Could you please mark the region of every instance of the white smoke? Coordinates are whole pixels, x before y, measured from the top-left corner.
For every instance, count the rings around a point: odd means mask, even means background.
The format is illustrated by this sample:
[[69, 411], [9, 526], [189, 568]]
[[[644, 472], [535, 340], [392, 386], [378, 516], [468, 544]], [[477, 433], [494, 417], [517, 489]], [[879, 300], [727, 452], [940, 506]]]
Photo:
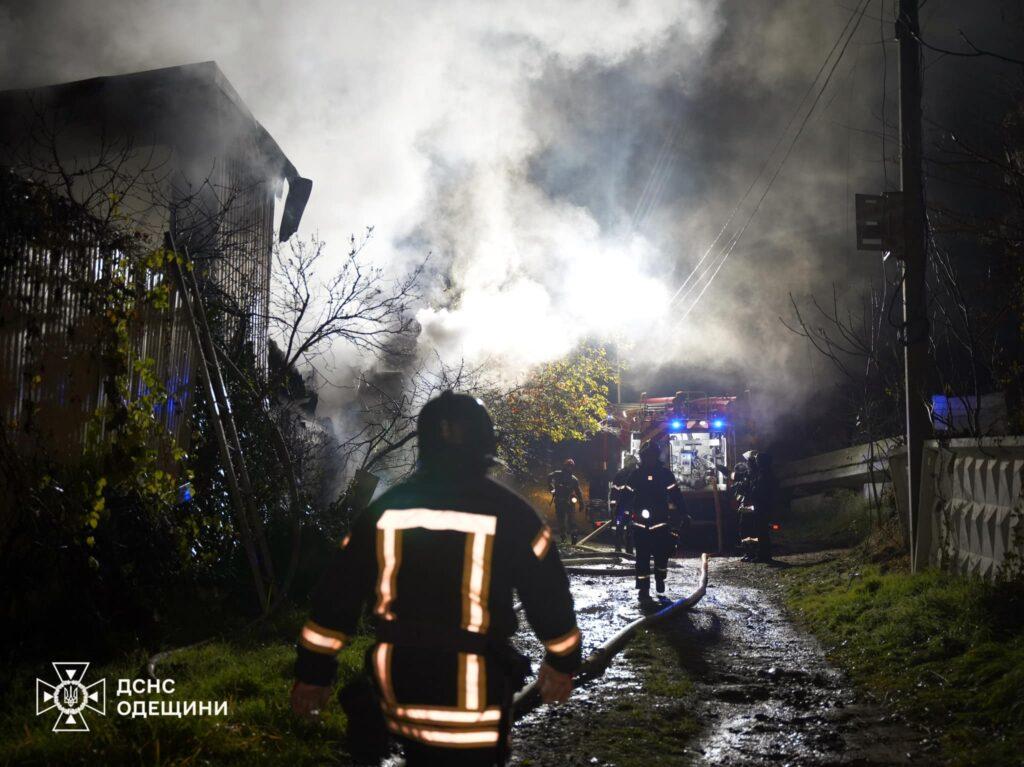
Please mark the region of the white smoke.
[[[397, 275], [431, 251], [431, 287], [418, 314], [422, 342], [453, 358], [499, 361], [510, 371], [560, 355], [583, 337], [612, 338], [634, 348], [639, 370], [654, 361], [706, 365], [725, 359], [766, 375], [784, 372], [799, 345], [778, 323], [789, 290], [807, 292], [847, 273], [835, 254], [851, 250], [842, 222], [852, 193], [881, 187], [857, 168], [878, 176], [877, 139], [849, 146], [850, 135], [823, 120], [810, 126], [802, 147], [743, 244], [685, 326], [674, 321], [667, 302], [738, 199], [850, 11], [809, 0], [756, 5], [742, 0], [656, 0], [376, 2], [203, 0], [116, 2], [112, 0], [45, 0], [29, 4], [0, 2], [0, 87], [22, 87], [213, 59], [314, 188], [301, 232], [319, 232], [340, 259], [350, 234], [373, 224], [376, 234], [365, 253]], [[636, 227], [636, 212], [667, 135], [675, 135], [668, 178]], [[836, 119], [859, 113], [874, 128], [875, 72], [870, 66], [847, 82], [871, 82]], [[832, 233], [828, 242], [803, 235], [808, 226]], [[340, 378], [353, 360], [342, 358], [334, 369]], [[855, 90], [845, 88], [835, 114]]]
[[[34, 38], [34, 44], [18, 50], [17, 66], [35, 80], [9, 85], [31, 85], [213, 58], [303, 173], [313, 178], [316, 186], [302, 228], [317, 231], [341, 254], [348, 234], [372, 223], [377, 234], [370, 255], [399, 269], [433, 249], [435, 270], [449, 273], [450, 292], [437, 294], [419, 314], [425, 343], [437, 343], [443, 352], [474, 358], [484, 354], [519, 366], [560, 355], [582, 336], [623, 328], [609, 308], [624, 289], [656, 299], [665, 288], [655, 275], [664, 257], [622, 220], [598, 221], [586, 207], [554, 198], [530, 177], [529, 165], [577, 116], [536, 109], [535, 93], [548, 72], [611, 68], [627, 60], [646, 61], [648, 82], [681, 85], [718, 31], [717, 2], [704, 0], [589, 0], [585, 2], [385, 2], [379, 3], [189, 2], [172, 4], [146, 0], [126, 6], [107, 2], [57, 3], [54, 13], [20, 18], [16, 8], [7, 23], [7, 40]], [[657, 315], [655, 299], [625, 323], [634, 326]]]

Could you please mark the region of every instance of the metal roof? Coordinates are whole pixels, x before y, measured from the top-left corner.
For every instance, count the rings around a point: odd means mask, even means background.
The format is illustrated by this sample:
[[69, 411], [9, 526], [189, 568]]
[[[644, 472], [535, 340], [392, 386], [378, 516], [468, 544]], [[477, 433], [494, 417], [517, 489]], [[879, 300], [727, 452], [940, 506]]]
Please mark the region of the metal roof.
[[207, 61], [127, 74], [106, 76], [41, 87], [0, 92], [0, 142], [14, 143], [23, 137], [33, 119], [43, 115], [52, 116], [58, 130], [65, 127], [128, 135], [139, 145], [150, 143], [171, 146], [188, 154], [204, 154], [230, 148], [241, 138], [252, 138], [268, 173], [289, 180], [298, 176], [297, 170], [268, 131], [258, 122], [215, 62]]

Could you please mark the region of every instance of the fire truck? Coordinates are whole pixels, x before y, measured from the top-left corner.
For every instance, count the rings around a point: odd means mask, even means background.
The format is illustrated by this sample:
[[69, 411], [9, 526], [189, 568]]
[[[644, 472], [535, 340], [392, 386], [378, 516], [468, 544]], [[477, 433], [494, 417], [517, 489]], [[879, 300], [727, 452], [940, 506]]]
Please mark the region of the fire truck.
[[619, 451], [608, 456], [615, 469], [622, 468], [627, 454], [638, 455], [641, 444], [656, 438], [662, 447], [662, 462], [673, 471], [683, 493], [690, 522], [686, 546], [697, 549], [724, 552], [733, 547], [736, 536], [736, 507], [728, 486], [729, 472], [742, 453], [754, 443], [754, 429], [745, 397], [694, 391], [677, 391], [674, 396], [652, 398], [643, 393], [639, 403], [617, 405], [606, 421], [606, 433], [617, 433]]

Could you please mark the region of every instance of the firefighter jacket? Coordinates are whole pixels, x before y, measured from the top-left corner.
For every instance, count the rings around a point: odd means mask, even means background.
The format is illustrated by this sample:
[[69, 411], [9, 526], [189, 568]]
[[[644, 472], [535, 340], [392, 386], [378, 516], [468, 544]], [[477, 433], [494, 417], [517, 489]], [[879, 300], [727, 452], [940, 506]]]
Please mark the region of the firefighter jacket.
[[629, 479], [634, 469], [624, 467], [614, 475], [609, 495], [609, 501], [612, 519], [618, 524], [625, 522], [629, 504], [625, 497], [629, 494]]
[[575, 500], [582, 503], [582, 492], [577, 477], [564, 469], [553, 471], [548, 477], [549, 483], [549, 487], [553, 492], [554, 499], [557, 504], [568, 504]]
[[[678, 528], [684, 519], [685, 511], [685, 503], [674, 474], [661, 463], [650, 466], [641, 465], [629, 475], [624, 492], [623, 501], [631, 515], [635, 529], [656, 530], [665, 527]], [[674, 508], [670, 509], [669, 504], [670, 500]]]
[[421, 472], [385, 493], [357, 518], [313, 596], [311, 614], [299, 637], [296, 678], [309, 684], [328, 685], [336, 673], [335, 655], [353, 636], [365, 603], [371, 608], [378, 640], [367, 655], [388, 727], [396, 735], [438, 747], [489, 748], [499, 744], [502, 712], [522, 679], [509, 682], [507, 641], [517, 628], [512, 591], [517, 591], [529, 623], [546, 648], [545, 661], [558, 671], [572, 673], [581, 662], [581, 634], [577, 627], [569, 583], [548, 528], [525, 500], [486, 476], [455, 476]]
[[752, 502], [751, 499], [752, 477], [749, 464], [745, 461], [740, 461], [735, 464], [731, 477], [731, 490], [739, 505], [746, 505]]

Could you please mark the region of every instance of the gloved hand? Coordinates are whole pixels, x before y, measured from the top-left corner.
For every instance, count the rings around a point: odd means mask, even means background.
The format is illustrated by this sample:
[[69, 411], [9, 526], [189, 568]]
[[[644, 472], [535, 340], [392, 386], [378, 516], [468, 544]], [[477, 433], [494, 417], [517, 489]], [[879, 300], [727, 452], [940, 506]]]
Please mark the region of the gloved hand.
[[544, 703], [558, 703], [567, 701], [573, 688], [573, 680], [572, 675], [557, 671], [546, 663], [542, 663], [538, 676], [538, 684], [541, 697]]

